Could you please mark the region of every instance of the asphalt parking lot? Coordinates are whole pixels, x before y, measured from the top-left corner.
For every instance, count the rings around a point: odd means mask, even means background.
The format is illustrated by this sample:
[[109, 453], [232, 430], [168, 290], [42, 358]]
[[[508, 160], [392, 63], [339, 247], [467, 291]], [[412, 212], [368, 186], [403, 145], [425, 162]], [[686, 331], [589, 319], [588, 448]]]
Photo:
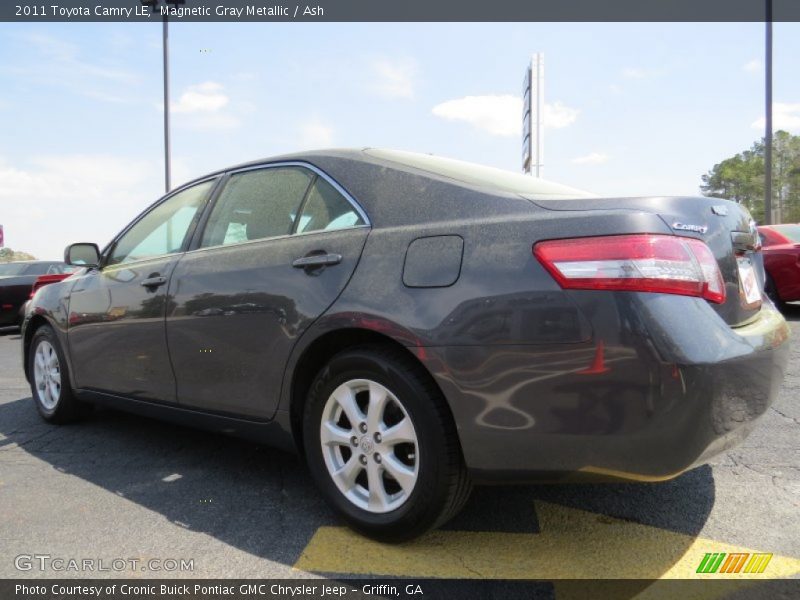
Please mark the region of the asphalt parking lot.
[[[85, 423], [59, 427], [43, 423], [36, 413], [20, 367], [19, 334], [13, 330], [0, 331], [0, 577], [312, 577], [319, 574], [471, 578], [667, 578], [692, 576], [706, 552], [758, 552], [774, 554], [763, 576], [798, 578], [800, 567], [800, 305], [787, 309], [794, 335], [790, 369], [779, 398], [745, 444], [672, 481], [658, 484], [552, 485], [478, 488], [463, 513], [446, 527], [410, 544], [383, 547], [345, 530], [319, 496], [301, 462], [293, 456], [245, 442], [110, 411], [98, 411]], [[118, 570], [83, 572], [41, 570], [38, 563], [15, 558], [33, 555], [103, 561], [107, 569], [114, 559], [142, 561]], [[192, 569], [173, 569], [170, 560], [192, 560]]]

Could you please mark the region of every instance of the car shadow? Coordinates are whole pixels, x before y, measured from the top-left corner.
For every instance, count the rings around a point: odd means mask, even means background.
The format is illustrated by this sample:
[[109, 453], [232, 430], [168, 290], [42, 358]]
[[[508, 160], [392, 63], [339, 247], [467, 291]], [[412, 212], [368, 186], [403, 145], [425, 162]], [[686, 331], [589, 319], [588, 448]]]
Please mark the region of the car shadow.
[[[29, 397], [0, 404], [0, 452], [20, 450], [51, 465], [61, 473], [72, 475], [160, 514], [173, 523], [196, 532], [202, 532], [247, 553], [291, 566], [296, 563], [320, 527], [342, 525], [318, 494], [301, 460], [295, 456], [240, 440], [108, 410], [96, 410], [86, 421], [63, 427], [49, 425], [40, 420]], [[466, 532], [483, 532], [474, 541], [481, 544], [482, 571], [506, 573], [498, 561], [507, 560], [510, 544], [523, 552], [533, 537], [542, 534], [541, 507], [548, 506], [548, 519], [557, 510], [579, 509], [595, 520], [623, 519], [684, 535], [651, 536], [637, 546], [640, 552], [649, 552], [659, 574], [668, 571], [682, 556], [703, 527], [714, 504], [715, 492], [711, 468], [704, 466], [661, 484], [574, 484], [477, 487], [462, 513], [440, 530], [406, 545], [409, 552], [461, 553]], [[559, 529], [550, 532], [549, 555], [568, 564], [579, 549], [568, 543], [558, 543]], [[609, 553], [626, 552], [624, 540], [613, 540], [617, 528], [607, 526], [602, 543]], [[394, 573], [377, 571], [372, 574], [414, 576], [413, 572]], [[373, 544], [355, 535], [353, 544]], [[485, 533], [530, 535], [489, 536]], [[631, 560], [631, 556], [619, 556], [619, 561]], [[335, 570], [309, 568], [323, 573]]]

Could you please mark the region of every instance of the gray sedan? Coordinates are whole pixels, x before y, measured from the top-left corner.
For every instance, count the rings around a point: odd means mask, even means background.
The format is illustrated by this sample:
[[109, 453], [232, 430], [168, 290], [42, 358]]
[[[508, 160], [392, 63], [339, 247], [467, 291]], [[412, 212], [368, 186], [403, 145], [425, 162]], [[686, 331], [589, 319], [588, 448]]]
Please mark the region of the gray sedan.
[[79, 418], [97, 403], [256, 440], [302, 453], [324, 496], [357, 531], [388, 542], [409, 539], [445, 522], [464, 505], [473, 483], [549, 480], [659, 480], [671, 478], [745, 437], [776, 396], [788, 358], [788, 326], [763, 293], [764, 274], [759, 239], [748, 211], [731, 201], [689, 197], [601, 198], [539, 179], [427, 155], [368, 149], [311, 152], [268, 159], [219, 171], [181, 186], [148, 208], [102, 250], [86, 242], [67, 247], [66, 261], [84, 268], [70, 279], [39, 289], [26, 314], [23, 335], [24, 368], [41, 417], [55, 424]]

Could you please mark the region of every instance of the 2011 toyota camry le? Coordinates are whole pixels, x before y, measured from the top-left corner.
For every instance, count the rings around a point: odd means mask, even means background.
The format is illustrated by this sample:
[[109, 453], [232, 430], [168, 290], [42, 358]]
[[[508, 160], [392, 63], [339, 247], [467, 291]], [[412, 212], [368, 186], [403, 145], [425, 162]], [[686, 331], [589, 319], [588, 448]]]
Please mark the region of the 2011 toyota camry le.
[[764, 274], [758, 234], [748, 211], [732, 201], [689, 197], [602, 198], [532, 177], [428, 155], [373, 149], [297, 153], [221, 170], [180, 187], [149, 207], [103, 249], [83, 242], [66, 248], [66, 262], [84, 267], [68, 279], [38, 290], [26, 315], [22, 339], [25, 370], [39, 414], [50, 423], [79, 418], [91, 404], [103, 404], [265, 442], [302, 453], [323, 495], [357, 531], [388, 542], [409, 539], [443, 523], [464, 505], [473, 483], [603, 479], [649, 481], [672, 478], [746, 437], [778, 393], [788, 357], [788, 325], [763, 293]]

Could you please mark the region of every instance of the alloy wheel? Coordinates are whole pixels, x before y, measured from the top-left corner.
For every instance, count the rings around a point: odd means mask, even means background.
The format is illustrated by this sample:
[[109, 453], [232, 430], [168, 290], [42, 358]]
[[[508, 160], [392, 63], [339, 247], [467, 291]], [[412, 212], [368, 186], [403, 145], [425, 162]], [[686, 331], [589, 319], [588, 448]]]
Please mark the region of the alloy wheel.
[[61, 395], [61, 374], [60, 365], [56, 351], [52, 344], [43, 339], [37, 346], [34, 358], [34, 378], [38, 400], [46, 410], [53, 410], [57, 405]]
[[367, 379], [354, 379], [339, 385], [329, 397], [323, 410], [320, 428], [320, 440], [325, 463], [330, 476], [341, 493], [356, 506], [371, 513], [385, 513], [401, 507], [412, 494], [418, 479], [420, 458], [416, 431], [410, 416], [396, 396], [382, 384]]

